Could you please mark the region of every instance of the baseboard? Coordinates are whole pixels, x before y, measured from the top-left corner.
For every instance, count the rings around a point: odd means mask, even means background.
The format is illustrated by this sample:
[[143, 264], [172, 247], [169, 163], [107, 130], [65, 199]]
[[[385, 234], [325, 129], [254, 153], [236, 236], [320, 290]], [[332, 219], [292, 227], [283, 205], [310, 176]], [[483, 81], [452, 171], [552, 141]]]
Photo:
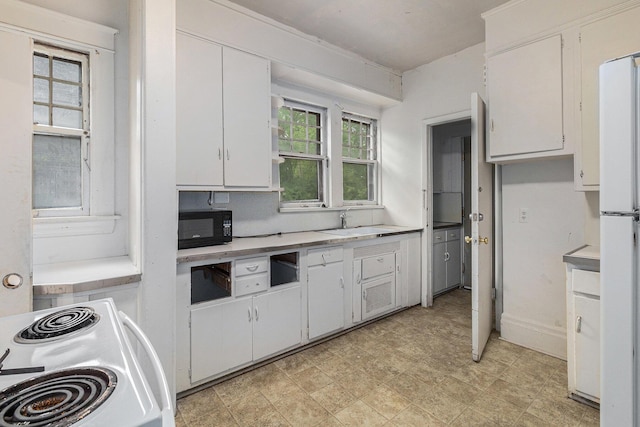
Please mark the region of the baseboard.
[[507, 313], [503, 313], [501, 317], [501, 338], [507, 341], [565, 360], [567, 359], [566, 327], [552, 327], [527, 319], [518, 318]]

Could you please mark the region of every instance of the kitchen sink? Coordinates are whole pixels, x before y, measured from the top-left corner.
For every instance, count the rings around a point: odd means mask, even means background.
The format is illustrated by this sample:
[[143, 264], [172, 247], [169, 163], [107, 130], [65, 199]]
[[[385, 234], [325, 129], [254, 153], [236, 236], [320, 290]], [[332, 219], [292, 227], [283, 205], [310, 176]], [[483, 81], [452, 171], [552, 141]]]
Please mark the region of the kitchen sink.
[[372, 226], [363, 226], [365, 227], [341, 228], [337, 229], [325, 230], [320, 231], [320, 232], [334, 235], [348, 237], [369, 235], [376, 234], [382, 234], [394, 231], [388, 228]]

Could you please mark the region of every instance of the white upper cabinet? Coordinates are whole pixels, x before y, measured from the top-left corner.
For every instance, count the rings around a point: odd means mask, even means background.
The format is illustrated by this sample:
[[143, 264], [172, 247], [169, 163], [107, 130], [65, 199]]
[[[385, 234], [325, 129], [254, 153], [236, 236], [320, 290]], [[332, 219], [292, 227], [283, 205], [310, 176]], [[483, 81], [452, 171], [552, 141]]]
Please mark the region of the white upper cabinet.
[[266, 59], [178, 32], [177, 37], [177, 79], [176, 83], [177, 99], [176, 111], [177, 141], [177, 186], [233, 190], [271, 190], [271, 142], [270, 119], [271, 110], [270, 87], [270, 63]]
[[270, 67], [268, 60], [226, 47], [223, 50], [223, 95], [225, 162], [225, 186], [260, 187], [271, 187], [271, 167], [272, 163], [270, 122], [271, 108]]
[[223, 122], [222, 99], [222, 46], [179, 33], [176, 39], [176, 87], [177, 177], [177, 185], [202, 185], [223, 186]]
[[562, 39], [560, 34], [523, 45], [489, 57], [487, 61], [487, 84], [489, 96], [488, 149], [488, 160], [496, 162], [563, 154], [565, 146], [563, 126], [563, 84]]
[[580, 95], [580, 122], [581, 144], [576, 152], [575, 166], [576, 180], [576, 187], [583, 190], [597, 190], [599, 186], [599, 127], [598, 86], [599, 66], [605, 61], [630, 54], [640, 50], [640, 32], [637, 27], [640, 20], [640, 7], [590, 23], [581, 27], [579, 35], [580, 51], [581, 88]]

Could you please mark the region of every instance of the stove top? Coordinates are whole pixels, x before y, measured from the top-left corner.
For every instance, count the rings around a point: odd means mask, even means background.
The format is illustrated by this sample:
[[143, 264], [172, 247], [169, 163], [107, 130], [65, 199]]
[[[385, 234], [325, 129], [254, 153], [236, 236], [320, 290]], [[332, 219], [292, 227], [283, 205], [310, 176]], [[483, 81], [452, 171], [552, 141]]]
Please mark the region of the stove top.
[[[171, 425], [172, 415], [168, 424], [163, 423], [165, 409], [161, 407], [141, 368], [124, 328], [124, 324], [111, 298], [74, 305], [38, 311], [0, 318], [0, 356], [7, 355], [0, 363], [0, 426], [115, 426], [122, 427]], [[21, 368], [44, 367], [44, 372], [21, 373]], [[70, 413], [70, 419], [58, 419], [57, 409]], [[50, 421], [37, 424], [49, 416], [54, 418]], [[79, 404], [78, 409], [70, 409], [72, 404]], [[19, 394], [24, 388], [26, 395]]]
[[0, 426], [4, 427], [19, 426], [30, 426], [34, 427], [55, 425], [61, 427], [70, 426], [81, 420], [90, 414], [110, 397], [117, 383], [117, 376], [111, 369], [95, 367], [85, 367], [56, 371], [22, 381], [0, 391]]
[[38, 343], [65, 338], [70, 334], [80, 332], [95, 325], [99, 321], [100, 317], [92, 307], [78, 306], [80, 307], [72, 307], [57, 311], [38, 319], [18, 333], [14, 338], [15, 341], [21, 343]]

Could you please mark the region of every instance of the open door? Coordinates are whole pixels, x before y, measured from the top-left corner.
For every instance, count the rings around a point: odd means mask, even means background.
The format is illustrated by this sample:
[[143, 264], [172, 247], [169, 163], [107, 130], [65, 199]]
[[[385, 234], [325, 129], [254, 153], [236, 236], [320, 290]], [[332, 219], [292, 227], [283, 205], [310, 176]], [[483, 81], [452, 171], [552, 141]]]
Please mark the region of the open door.
[[471, 209], [470, 217], [471, 221], [471, 236], [465, 236], [465, 242], [471, 245], [472, 291], [472, 356], [474, 361], [479, 361], [492, 329], [493, 242], [493, 166], [485, 162], [485, 103], [477, 93], [472, 93], [471, 102]]

